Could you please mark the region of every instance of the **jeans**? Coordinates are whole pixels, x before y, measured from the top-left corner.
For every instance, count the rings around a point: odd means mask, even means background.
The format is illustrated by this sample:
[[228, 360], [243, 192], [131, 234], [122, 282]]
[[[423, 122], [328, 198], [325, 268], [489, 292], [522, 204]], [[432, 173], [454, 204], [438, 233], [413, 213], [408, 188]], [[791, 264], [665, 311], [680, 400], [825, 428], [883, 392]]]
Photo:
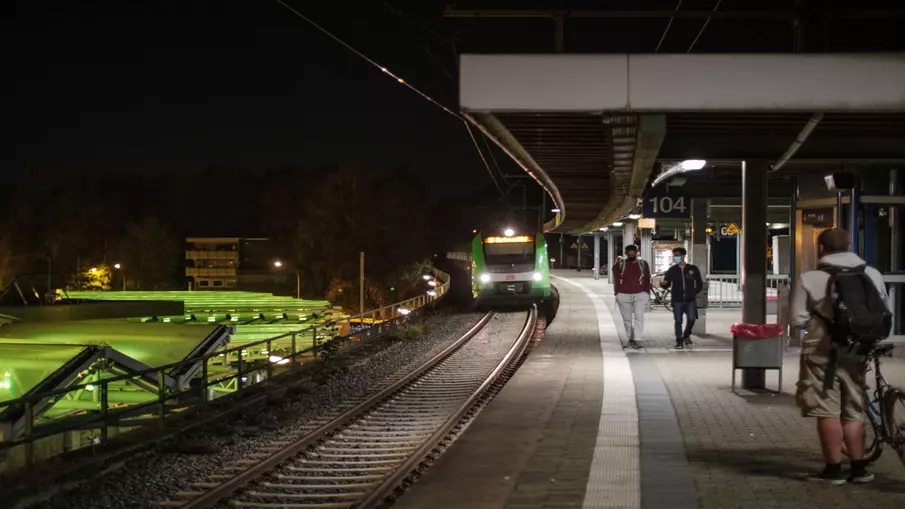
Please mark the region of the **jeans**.
[[623, 320], [624, 326], [629, 339], [633, 339], [640, 342], [642, 340], [644, 321], [644, 314], [649, 304], [650, 295], [646, 293], [638, 293], [636, 294], [620, 294], [616, 295], [616, 302]]
[[[675, 336], [677, 340], [689, 337], [691, 333], [694, 324], [697, 317], [697, 309], [696, 300], [684, 302], [672, 302], [675, 325]], [[686, 318], [686, 322], [683, 335], [683, 314]]]

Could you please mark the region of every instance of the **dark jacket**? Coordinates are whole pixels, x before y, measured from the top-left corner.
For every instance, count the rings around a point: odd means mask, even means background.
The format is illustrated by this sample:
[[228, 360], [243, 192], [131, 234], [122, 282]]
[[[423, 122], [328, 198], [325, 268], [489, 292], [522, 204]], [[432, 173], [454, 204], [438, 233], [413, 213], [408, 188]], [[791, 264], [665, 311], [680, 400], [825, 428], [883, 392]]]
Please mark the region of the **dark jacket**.
[[611, 270], [614, 278], [614, 290], [616, 294], [626, 293], [627, 294], [650, 293], [650, 286], [651, 276], [649, 263], [637, 258], [633, 261], [625, 260], [616, 263]]
[[664, 279], [672, 289], [671, 294], [671, 298], [672, 302], [687, 302], [694, 301], [696, 297], [703, 289], [703, 280], [699, 270], [696, 266], [687, 263], [683, 270], [679, 265], [674, 265], [668, 269], [664, 275]]

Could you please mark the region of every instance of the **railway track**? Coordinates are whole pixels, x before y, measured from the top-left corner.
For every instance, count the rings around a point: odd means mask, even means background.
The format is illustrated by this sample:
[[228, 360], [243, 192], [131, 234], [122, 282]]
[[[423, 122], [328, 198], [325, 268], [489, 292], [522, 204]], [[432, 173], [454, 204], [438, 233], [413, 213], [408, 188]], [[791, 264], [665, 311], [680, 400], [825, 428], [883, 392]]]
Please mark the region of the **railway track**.
[[300, 438], [276, 441], [229, 467], [228, 471], [196, 485], [197, 491], [178, 493], [175, 499], [162, 502], [162, 506], [195, 509], [210, 507], [360, 509], [378, 507], [462, 428], [488, 394], [498, 389], [501, 377], [511, 375], [535, 334], [538, 320], [535, 306], [526, 315], [487, 313], [472, 329], [448, 347], [409, 373], [396, 379], [368, 399], [352, 403], [323, 420], [311, 424]]

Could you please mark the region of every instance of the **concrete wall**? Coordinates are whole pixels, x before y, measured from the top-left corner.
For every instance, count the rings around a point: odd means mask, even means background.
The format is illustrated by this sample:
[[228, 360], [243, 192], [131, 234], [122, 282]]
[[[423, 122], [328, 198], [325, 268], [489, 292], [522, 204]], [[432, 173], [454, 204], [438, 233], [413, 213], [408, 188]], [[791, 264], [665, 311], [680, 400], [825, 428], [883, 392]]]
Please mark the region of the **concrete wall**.
[[78, 304], [64, 304], [33, 306], [6, 306], [0, 307], [0, 314], [12, 316], [25, 321], [42, 322], [53, 322], [106, 319], [153, 316], [179, 315], [184, 313], [184, 303], [180, 301], [138, 301], [106, 302], [97, 301]]

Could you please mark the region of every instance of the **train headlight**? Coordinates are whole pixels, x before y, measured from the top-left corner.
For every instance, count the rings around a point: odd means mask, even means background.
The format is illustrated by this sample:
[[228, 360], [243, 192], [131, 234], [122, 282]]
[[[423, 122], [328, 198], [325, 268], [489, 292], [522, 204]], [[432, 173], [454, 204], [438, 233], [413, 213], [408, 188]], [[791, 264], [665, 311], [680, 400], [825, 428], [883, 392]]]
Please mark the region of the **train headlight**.
[[542, 279], [542, 274], [538, 272], [533, 273], [533, 277], [534, 281], [541, 281]]
[[489, 283], [491, 280], [491, 276], [488, 274], [481, 274], [479, 280], [483, 283]]

